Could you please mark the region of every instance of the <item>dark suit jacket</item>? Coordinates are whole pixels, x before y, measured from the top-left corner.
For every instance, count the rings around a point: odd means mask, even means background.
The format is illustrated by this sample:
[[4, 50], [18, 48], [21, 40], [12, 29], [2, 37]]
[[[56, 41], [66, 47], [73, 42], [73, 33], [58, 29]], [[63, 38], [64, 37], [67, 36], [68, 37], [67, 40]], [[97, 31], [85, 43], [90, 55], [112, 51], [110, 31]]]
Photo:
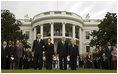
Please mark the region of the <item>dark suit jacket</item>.
[[91, 61], [92, 57], [91, 55], [88, 56], [87, 54], [86, 59], [87, 61]]
[[16, 54], [17, 48], [16, 46], [13, 47], [12, 45], [10, 48], [10, 53], [9, 51], [10, 56], [13, 55], [15, 57], [17, 57], [17, 52]]
[[7, 47], [8, 47], [8, 51], [7, 56], [10, 57], [10, 52], [9, 54], [11, 45], [8, 44]]
[[78, 46], [76, 45], [75, 44], [73, 49], [72, 45], [70, 45], [69, 48], [69, 56], [79, 56]]
[[1, 57], [4, 57], [8, 56], [9, 52], [8, 50], [8, 46], [5, 47], [7, 48], [3, 48], [3, 45], [1, 48]]
[[46, 55], [49, 55], [47, 54], [53, 55], [54, 53], [54, 46], [51, 42], [49, 46], [48, 44], [48, 42], [45, 46]]
[[93, 53], [93, 60], [96, 60], [97, 58], [97, 53]]
[[43, 47], [45, 45], [43, 40], [41, 38], [40, 43], [39, 43], [37, 39], [35, 41], [34, 39], [32, 51], [36, 53], [41, 53], [42, 55]]
[[105, 55], [109, 60], [112, 56], [111, 53], [113, 50], [112, 45], [111, 47], [111, 51], [109, 51], [108, 45], [105, 50]]
[[19, 45], [19, 47], [15, 46], [17, 47], [17, 52], [16, 50], [17, 56], [18, 57], [22, 57], [23, 55], [23, 50], [24, 50], [23, 46]]
[[66, 40], [63, 46], [62, 40], [61, 42], [60, 40], [57, 44], [57, 54], [58, 52], [59, 56], [63, 56], [63, 55], [67, 56], [68, 54], [68, 42]]
[[26, 52], [25, 54], [27, 59], [31, 59], [32, 57], [32, 56], [31, 52]]
[[102, 60], [102, 56], [104, 52], [104, 50], [103, 49], [99, 51], [99, 55]]

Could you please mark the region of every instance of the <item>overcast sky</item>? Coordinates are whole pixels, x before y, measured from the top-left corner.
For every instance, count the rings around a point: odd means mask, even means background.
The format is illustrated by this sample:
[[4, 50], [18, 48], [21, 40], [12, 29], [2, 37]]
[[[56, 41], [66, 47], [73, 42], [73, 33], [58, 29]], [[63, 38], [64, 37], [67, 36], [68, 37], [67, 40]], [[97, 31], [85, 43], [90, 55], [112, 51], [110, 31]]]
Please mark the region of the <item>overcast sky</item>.
[[81, 18], [85, 18], [85, 16], [89, 13], [91, 19], [102, 19], [108, 11], [109, 12], [115, 12], [116, 14], [117, 10], [117, 2], [115, 1], [2, 1], [1, 4], [1, 9], [7, 9], [11, 11], [13, 13], [14, 13], [17, 19], [23, 19], [26, 14], [28, 14], [30, 18], [33, 18], [33, 16], [39, 13], [43, 12], [56, 10], [61, 11], [68, 11], [73, 12], [81, 16], [83, 17]]

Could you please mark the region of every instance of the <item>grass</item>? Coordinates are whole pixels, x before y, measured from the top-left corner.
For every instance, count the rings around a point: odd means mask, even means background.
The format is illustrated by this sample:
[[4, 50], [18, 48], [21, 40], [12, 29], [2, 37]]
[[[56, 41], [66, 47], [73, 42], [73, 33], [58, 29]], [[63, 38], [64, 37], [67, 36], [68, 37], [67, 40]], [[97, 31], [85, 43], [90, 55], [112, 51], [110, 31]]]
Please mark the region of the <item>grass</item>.
[[1, 70], [2, 73], [117, 73], [117, 70], [109, 70], [97, 69], [93, 69], [81, 68], [77, 68], [77, 70], [72, 70], [69, 68], [66, 70], [62, 70], [55, 68], [54, 68], [51, 70], [46, 70], [44, 67], [42, 70], [38, 70], [37, 68], [37, 70], [31, 69], [17, 70]]

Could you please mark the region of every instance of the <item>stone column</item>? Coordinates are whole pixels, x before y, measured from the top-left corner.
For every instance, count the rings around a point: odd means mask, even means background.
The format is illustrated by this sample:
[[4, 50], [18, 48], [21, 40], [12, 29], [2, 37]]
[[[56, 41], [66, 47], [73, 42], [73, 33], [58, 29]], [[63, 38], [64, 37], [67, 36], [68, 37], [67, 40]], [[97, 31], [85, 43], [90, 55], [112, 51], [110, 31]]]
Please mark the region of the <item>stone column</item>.
[[82, 46], [82, 30], [83, 29], [79, 28], [79, 53], [82, 54], [82, 49], [83, 51]]
[[43, 38], [43, 24], [40, 25], [40, 30], [41, 38]]
[[36, 27], [34, 27], [34, 41], [36, 38]]
[[52, 43], [54, 43], [54, 25], [55, 24], [51, 23], [51, 29], [50, 27], [51, 31], [51, 35]]
[[75, 25], [73, 25], [72, 28], [73, 32], [72, 30], [73, 35], [73, 39], [75, 39]]
[[65, 23], [63, 23], [62, 26], [62, 36], [66, 37], [65, 36]]

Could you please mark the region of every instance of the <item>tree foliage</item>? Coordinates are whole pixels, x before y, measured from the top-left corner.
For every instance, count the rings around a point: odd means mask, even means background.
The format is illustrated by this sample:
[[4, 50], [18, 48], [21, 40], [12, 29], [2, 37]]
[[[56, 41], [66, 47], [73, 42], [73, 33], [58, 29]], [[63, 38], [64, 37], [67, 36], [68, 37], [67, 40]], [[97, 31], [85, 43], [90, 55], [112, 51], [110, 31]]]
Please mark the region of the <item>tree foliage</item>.
[[27, 48], [28, 47], [30, 47], [27, 43], [28, 38], [27, 38], [25, 34], [21, 33], [23, 32], [21, 31], [19, 26], [23, 24], [19, 21], [17, 19], [16, 21], [15, 15], [8, 10], [1, 10], [1, 39], [2, 43], [4, 41], [13, 41], [20, 40], [23, 44], [23, 46]]
[[117, 17], [116, 13], [110, 13], [108, 11], [104, 18], [98, 26], [99, 30], [98, 31], [94, 30], [90, 35], [92, 36], [92, 39], [90, 43], [90, 46], [99, 46], [99, 45], [103, 47], [105, 47], [107, 42], [109, 42], [107, 41], [111, 42], [112, 45], [117, 44]]

